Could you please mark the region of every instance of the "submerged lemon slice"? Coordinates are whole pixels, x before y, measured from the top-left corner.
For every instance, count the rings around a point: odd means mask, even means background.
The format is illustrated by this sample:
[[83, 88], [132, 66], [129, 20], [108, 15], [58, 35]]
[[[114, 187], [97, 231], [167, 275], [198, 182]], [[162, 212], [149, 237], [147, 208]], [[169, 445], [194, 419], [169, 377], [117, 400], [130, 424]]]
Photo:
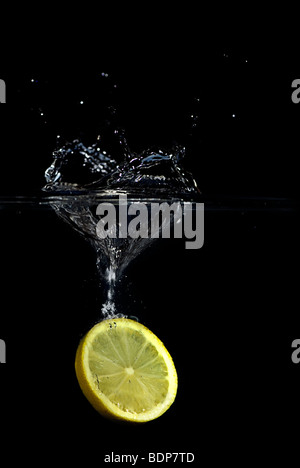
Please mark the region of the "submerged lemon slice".
[[100, 414], [109, 418], [137, 422], [144, 422], [152, 420], [163, 414], [174, 401], [177, 390], [177, 373], [171, 357], [163, 344], [151, 331], [141, 324], [132, 320], [123, 318], [117, 318], [110, 320], [105, 320], [95, 325], [85, 336], [81, 341], [76, 353], [75, 368], [78, 381], [83, 392], [89, 401]]

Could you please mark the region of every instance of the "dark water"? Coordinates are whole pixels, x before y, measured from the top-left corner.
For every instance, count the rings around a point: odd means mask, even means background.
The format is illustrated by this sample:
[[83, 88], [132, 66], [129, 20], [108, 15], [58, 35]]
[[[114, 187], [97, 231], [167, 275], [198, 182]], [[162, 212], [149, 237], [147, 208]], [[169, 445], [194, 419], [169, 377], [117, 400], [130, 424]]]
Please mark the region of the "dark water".
[[[3, 365], [2, 411], [7, 441], [17, 440], [23, 457], [32, 458], [31, 441], [35, 440], [56, 458], [61, 453], [69, 460], [75, 445], [86, 455], [92, 446], [97, 447], [97, 460], [101, 462], [109, 449], [129, 453], [144, 449], [143, 457], [151, 451], [198, 451], [198, 458], [215, 454], [239, 467], [247, 455], [269, 461], [282, 451], [283, 461], [294, 450], [296, 460], [299, 381], [299, 366], [291, 362], [291, 344], [300, 329], [298, 308], [299, 220], [296, 204], [289, 196], [299, 187], [295, 156], [298, 147], [299, 109], [290, 99], [292, 79], [299, 78], [296, 71], [281, 65], [274, 71], [264, 69], [265, 53], [260, 67], [253, 55], [234, 56], [225, 50], [212, 68], [201, 66], [199, 53], [195, 54], [195, 67], [204, 78], [204, 84], [196, 74], [193, 82], [201, 101], [188, 113], [196, 124], [188, 147], [179, 114], [189, 107], [179, 104], [191, 76], [186, 76], [184, 86], [178, 87], [178, 67], [170, 73], [163, 93], [157, 93], [162, 76], [156, 75], [156, 87], [150, 92], [154, 74], [147, 69], [147, 86], [140, 85], [140, 95], [136, 91], [138, 78], [134, 76], [127, 100], [132, 107], [128, 141], [135, 151], [127, 152], [120, 127], [111, 125], [109, 135], [104, 135], [96, 119], [100, 108], [88, 86], [90, 75], [80, 89], [77, 81], [67, 95], [71, 79], [62, 88], [63, 74], [57, 78], [56, 93], [49, 94], [44, 80], [33, 74], [29, 76], [25, 94], [15, 92], [8, 79], [8, 103], [1, 110], [3, 164], [1, 174], [2, 193], [13, 194], [0, 200], [3, 240], [1, 244], [3, 303], [7, 308], [1, 316], [1, 338], [7, 342], [7, 364]], [[168, 136], [176, 137], [193, 159], [198, 170], [192, 170], [200, 188], [205, 206], [205, 243], [203, 248], [194, 252], [175, 247], [171, 240], [154, 243], [131, 261], [117, 279], [105, 253], [100, 255], [102, 280], [107, 290], [103, 303], [108, 308], [115, 306], [119, 280], [129, 272], [134, 280], [122, 293], [123, 304], [133, 295], [144, 298], [136, 314], [164, 340], [176, 363], [180, 379], [180, 388], [174, 408], [162, 418], [143, 428], [123, 428], [101, 420], [82, 398], [72, 368], [76, 348], [82, 332], [102, 317], [100, 300], [93, 315], [98, 284], [93, 288], [90, 274], [95, 264], [95, 254], [84, 239], [93, 238], [87, 232], [81, 238], [75, 233], [93, 221], [81, 224], [73, 205], [77, 199], [88, 217], [95, 216], [89, 199], [94, 197], [94, 207], [99, 203], [95, 193], [107, 190], [101, 183], [114, 174], [112, 183], [118, 184], [117, 166], [128, 164], [127, 156], [134, 158], [154, 152], [172, 153], [173, 144], [150, 146], [166, 132], [166, 116]], [[56, 134], [63, 136], [65, 128], [68, 143], [58, 142], [55, 151], [82, 145], [78, 157], [77, 178], [69, 178], [76, 168], [62, 164], [59, 170], [65, 183], [82, 185], [96, 184], [96, 191], [87, 193], [75, 186], [70, 190], [57, 189], [45, 191], [43, 197], [23, 197], [31, 188], [44, 186], [44, 170], [52, 163]], [[48, 207], [56, 204], [74, 228], [74, 233]], [[195, 420], [200, 421], [203, 434], [202, 443], [194, 428]], [[81, 133], [88, 128], [93, 134], [89, 142]], [[27, 405], [13, 405], [12, 401], [20, 401], [20, 390]], [[191, 404], [192, 390], [197, 390], [197, 404]], [[104, 156], [100, 172], [97, 146]], [[73, 444], [65, 446], [67, 431]], [[281, 49], [274, 46], [277, 61]], [[178, 111], [170, 123], [170, 115], [174, 109]], [[56, 423], [57, 437], [50, 430]], [[17, 428], [9, 423], [13, 419], [18, 422]], [[20, 73], [14, 78], [19, 87]], [[118, 308], [111, 313], [128, 312]], [[238, 461], [237, 444], [242, 452]], [[166, 93], [169, 103], [162, 101]], [[46, 393], [36, 392], [43, 387]]]

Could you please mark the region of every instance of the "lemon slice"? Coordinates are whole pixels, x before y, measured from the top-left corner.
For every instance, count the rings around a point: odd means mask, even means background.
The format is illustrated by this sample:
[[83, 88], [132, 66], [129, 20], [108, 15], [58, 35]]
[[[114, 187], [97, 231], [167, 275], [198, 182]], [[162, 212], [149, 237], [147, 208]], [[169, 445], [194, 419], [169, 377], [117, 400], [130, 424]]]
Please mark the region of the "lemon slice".
[[78, 381], [83, 392], [89, 401], [100, 414], [107, 417], [132, 422], [144, 422], [152, 420], [162, 415], [174, 401], [177, 390], [177, 374], [172, 358], [161, 341], [148, 329], [143, 325], [130, 319], [118, 318], [110, 320], [105, 320], [95, 325], [85, 336], [81, 341], [76, 353], [75, 368]]

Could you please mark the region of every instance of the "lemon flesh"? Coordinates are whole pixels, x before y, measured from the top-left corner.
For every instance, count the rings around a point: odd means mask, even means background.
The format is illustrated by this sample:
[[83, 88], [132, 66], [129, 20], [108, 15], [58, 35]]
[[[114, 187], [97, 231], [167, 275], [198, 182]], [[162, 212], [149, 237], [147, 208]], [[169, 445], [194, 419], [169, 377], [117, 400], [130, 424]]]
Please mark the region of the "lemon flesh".
[[119, 318], [111, 320], [105, 320], [95, 325], [85, 336], [81, 341], [77, 350], [75, 362], [75, 368], [78, 381], [81, 388], [86, 397], [99, 413], [110, 418], [135, 422], [145, 422], [157, 418], [167, 410], [174, 401], [177, 390], [177, 373], [171, 357], [163, 344], [151, 331], [141, 324], [132, 320], [123, 318]]

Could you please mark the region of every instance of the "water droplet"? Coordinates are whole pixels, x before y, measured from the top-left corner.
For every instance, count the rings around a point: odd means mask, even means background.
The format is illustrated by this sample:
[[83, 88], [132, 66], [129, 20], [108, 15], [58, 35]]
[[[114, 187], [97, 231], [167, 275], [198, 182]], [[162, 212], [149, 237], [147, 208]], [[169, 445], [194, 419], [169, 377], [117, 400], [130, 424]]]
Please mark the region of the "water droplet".
[[139, 322], [140, 322], [139, 318], [137, 316], [129, 315], [128, 318], [129, 319]]

